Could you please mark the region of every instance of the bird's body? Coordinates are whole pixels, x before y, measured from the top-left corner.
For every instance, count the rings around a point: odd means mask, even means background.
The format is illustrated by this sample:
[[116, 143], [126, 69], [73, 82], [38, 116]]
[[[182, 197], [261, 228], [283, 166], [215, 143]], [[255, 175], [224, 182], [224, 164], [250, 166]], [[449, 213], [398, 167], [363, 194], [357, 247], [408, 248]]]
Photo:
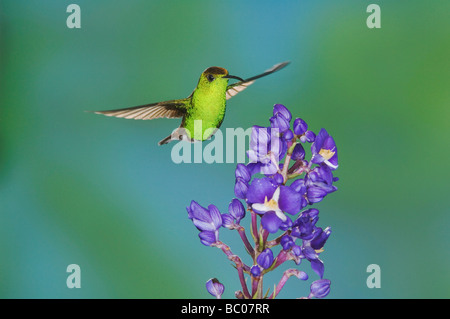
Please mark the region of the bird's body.
[[[208, 139], [221, 125], [225, 116], [226, 106], [226, 101], [233, 96], [240, 92], [253, 83], [256, 79], [272, 73], [279, 70], [290, 62], [285, 62], [275, 65], [270, 69], [259, 75], [244, 80], [238, 77], [229, 75], [226, 69], [219, 67], [211, 67], [206, 69], [201, 75], [196, 87], [190, 96], [183, 99], [166, 101], [150, 104], [128, 108], [105, 111], [97, 111], [94, 113], [130, 119], [141, 119], [145, 120], [159, 118], [178, 118], [182, 117], [182, 121], [179, 127], [170, 135], [159, 142], [159, 145], [165, 144], [173, 140], [179, 140], [185, 137], [190, 141], [202, 141]], [[231, 78], [237, 79], [240, 81], [229, 85], [227, 80]]]

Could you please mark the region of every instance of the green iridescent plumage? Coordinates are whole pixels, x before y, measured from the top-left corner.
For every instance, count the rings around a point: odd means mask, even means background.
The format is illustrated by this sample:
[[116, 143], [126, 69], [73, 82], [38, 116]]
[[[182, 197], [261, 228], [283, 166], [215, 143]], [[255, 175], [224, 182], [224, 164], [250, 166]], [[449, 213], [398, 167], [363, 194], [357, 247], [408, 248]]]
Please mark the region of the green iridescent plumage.
[[[190, 96], [183, 99], [166, 101], [138, 106], [120, 109], [104, 111], [97, 111], [94, 113], [110, 116], [131, 119], [141, 119], [146, 120], [158, 118], [183, 118], [180, 126], [170, 135], [159, 142], [159, 145], [165, 144], [173, 140], [178, 140], [184, 137], [191, 141], [197, 140], [202, 141], [208, 139], [221, 125], [225, 116], [226, 104], [226, 100], [240, 92], [253, 83], [257, 79], [277, 71], [286, 66], [290, 62], [284, 62], [274, 66], [263, 73], [245, 80], [235, 76], [229, 75], [226, 69], [219, 67], [211, 67], [205, 70], [201, 75], [196, 87]], [[228, 84], [229, 79], [237, 79], [238, 83]]]

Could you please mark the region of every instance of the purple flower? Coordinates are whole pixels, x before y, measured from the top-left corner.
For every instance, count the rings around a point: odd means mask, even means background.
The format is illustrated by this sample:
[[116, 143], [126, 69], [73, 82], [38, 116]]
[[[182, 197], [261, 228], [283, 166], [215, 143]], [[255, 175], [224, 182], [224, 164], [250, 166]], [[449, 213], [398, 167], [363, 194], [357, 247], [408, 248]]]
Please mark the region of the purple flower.
[[309, 298], [315, 297], [318, 298], [323, 298], [327, 296], [330, 290], [330, 284], [331, 284], [330, 280], [326, 279], [321, 279], [313, 282], [310, 287], [310, 293], [308, 297]]
[[274, 260], [272, 251], [268, 248], [265, 249], [265, 250], [260, 253], [260, 254], [257, 258], [257, 263], [264, 269], [268, 269], [272, 265]]
[[[330, 281], [324, 278], [324, 264], [320, 256], [331, 233], [331, 227], [322, 228], [317, 226], [319, 211], [314, 208], [303, 210], [307, 206], [321, 201], [330, 193], [336, 191], [337, 187], [332, 185], [339, 179], [332, 174], [338, 167], [337, 149], [334, 140], [323, 128], [318, 135], [308, 129], [308, 124], [298, 117], [293, 121], [291, 112], [282, 103], [273, 106], [273, 115], [270, 119], [270, 127], [253, 126], [250, 139], [250, 147], [247, 153], [250, 163], [246, 165], [240, 164], [236, 165], [234, 190], [236, 198], [232, 199], [225, 214], [221, 214], [215, 205], [209, 205], [206, 209], [193, 200], [187, 209], [188, 215], [199, 231], [198, 235], [202, 244], [216, 247], [222, 250], [233, 263], [238, 271], [242, 288], [234, 293], [238, 299], [261, 297], [263, 276], [285, 262], [293, 262], [298, 266], [305, 258], [309, 263], [313, 271], [319, 275], [320, 279], [311, 283], [310, 292], [307, 298], [324, 298], [330, 291]], [[219, 227], [236, 230], [244, 245], [246, 252], [252, 256], [254, 264], [246, 265], [238, 255], [231, 252], [231, 248], [219, 239]], [[303, 280], [308, 279], [308, 274], [293, 268], [286, 270], [271, 296], [276, 297], [288, 278], [294, 275]], [[212, 278], [206, 284], [207, 292], [220, 299], [225, 287], [216, 279]], [[246, 215], [246, 210], [250, 211], [251, 218], [249, 230], [242, 222]], [[307, 159], [303, 143], [311, 143], [311, 157]], [[270, 235], [280, 230], [284, 232], [280, 237], [270, 240]], [[250, 274], [252, 278], [250, 290], [243, 274]], [[285, 158], [288, 149], [293, 153]], [[266, 175], [255, 178], [256, 173]], [[279, 245], [278, 252], [272, 251]]]
[[294, 221], [291, 234], [294, 237], [303, 239], [307, 240], [313, 238], [313, 233], [315, 225], [318, 219], [318, 215], [319, 211], [316, 209], [312, 208], [302, 212], [296, 220]]
[[255, 212], [263, 215], [261, 222], [265, 229], [272, 233], [276, 232], [279, 228], [281, 224], [287, 220], [284, 212], [294, 215], [300, 211], [301, 195], [290, 187], [283, 185], [279, 186], [271, 179], [266, 177], [261, 179], [254, 179], [249, 188], [247, 195], [247, 201], [252, 204], [252, 207]]
[[[270, 119], [271, 127], [274, 128], [278, 129], [279, 133], [284, 133], [288, 131], [290, 128], [290, 122], [292, 118], [292, 116], [290, 112], [284, 105], [280, 104], [275, 104], [274, 107], [273, 111], [273, 115]], [[285, 139], [289, 139], [289, 132], [288, 134], [288, 138]]]
[[208, 246], [217, 241], [218, 241], [218, 231], [222, 224], [222, 216], [216, 206], [210, 204], [207, 209], [198, 204], [196, 201], [191, 201], [190, 207], [187, 207], [188, 217], [192, 220], [194, 224], [201, 232], [199, 235], [202, 243]]
[[328, 166], [333, 170], [338, 169], [338, 161], [337, 150], [336, 145], [333, 138], [328, 134], [326, 130], [322, 128], [311, 147], [312, 155], [311, 163], [312, 162], [316, 164], [324, 163]]
[[316, 136], [313, 132], [308, 130], [308, 126], [306, 122], [300, 118], [296, 118], [293, 125], [294, 132], [296, 135], [300, 137], [300, 141], [303, 143], [307, 142], [311, 143], [314, 142]]
[[307, 187], [313, 186], [318, 187], [324, 189], [327, 193], [331, 193], [337, 190], [337, 187], [331, 184], [336, 181], [333, 176], [331, 168], [324, 163], [323, 163], [316, 167], [307, 174], [305, 183]]
[[198, 204], [196, 201], [191, 201], [191, 205], [187, 209], [189, 218], [193, 221], [194, 225], [201, 231], [215, 231], [220, 228], [222, 224], [222, 220], [221, 215], [217, 207], [213, 205], [209, 205], [207, 209]]
[[289, 130], [290, 126], [290, 124], [288, 120], [282, 115], [280, 114], [278, 114], [270, 118], [271, 128], [278, 129], [279, 133], [283, 133]]
[[207, 290], [210, 294], [218, 299], [220, 299], [224, 291], [224, 285], [219, 282], [216, 278], [210, 278], [206, 283], [206, 288]]
[[296, 118], [294, 121], [293, 128], [295, 134], [300, 136], [301, 135], [302, 135], [307, 131], [308, 127], [307, 123], [304, 120], [300, 118]]
[[291, 113], [284, 105], [280, 104], [276, 104], [274, 105], [273, 114], [274, 116], [281, 115], [289, 122], [291, 121], [292, 117]]
[[316, 167], [307, 174], [305, 178], [306, 194], [307, 199], [310, 204], [320, 202], [328, 194], [333, 192], [337, 190], [337, 187], [333, 185], [335, 178], [333, 178], [332, 172], [329, 166], [323, 163]]

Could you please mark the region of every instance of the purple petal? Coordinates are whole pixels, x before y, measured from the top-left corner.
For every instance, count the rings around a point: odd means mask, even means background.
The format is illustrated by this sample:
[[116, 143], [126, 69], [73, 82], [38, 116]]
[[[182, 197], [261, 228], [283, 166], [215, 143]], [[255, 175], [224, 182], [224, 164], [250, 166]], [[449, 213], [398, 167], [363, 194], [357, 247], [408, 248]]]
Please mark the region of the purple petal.
[[270, 178], [258, 178], [253, 180], [247, 191], [247, 199], [249, 203], [264, 203], [266, 196], [269, 201], [271, 199], [276, 189], [276, 187], [273, 183]]
[[336, 147], [336, 145], [332, 136], [328, 135], [325, 139], [323, 144], [321, 148], [323, 149], [332, 150], [330, 151], [335, 151]]
[[293, 215], [299, 212], [301, 208], [300, 207], [300, 203], [302, 195], [290, 187], [286, 186], [280, 186], [280, 195], [278, 203], [279, 207], [281, 210], [290, 214]]
[[258, 163], [255, 162], [247, 164], [247, 167], [252, 176], [256, 174], [260, 173], [260, 169], [261, 163]]
[[[220, 215], [220, 212], [215, 208], [217, 211], [213, 211], [212, 216], [210, 210], [204, 208], [194, 201], [192, 201], [190, 207], [190, 217], [192, 221], [197, 228], [202, 231], [214, 231], [221, 227], [222, 222], [221, 217], [222, 216], [218, 216], [217, 217], [217, 212]], [[209, 206], [214, 206], [213, 204]]]
[[231, 230], [234, 225], [234, 217], [229, 214], [222, 214], [222, 226]]
[[280, 243], [284, 250], [289, 250], [293, 245], [294, 247], [295, 243], [292, 237], [288, 235], [286, 235], [281, 238]]
[[271, 211], [269, 211], [263, 215], [261, 219], [261, 223], [264, 229], [265, 229], [271, 233], [276, 233], [282, 223], [282, 220], [277, 216], [275, 212]]
[[272, 175], [278, 172], [278, 166], [276, 162], [270, 161], [265, 164], [260, 166], [260, 172], [266, 175]]
[[249, 158], [250, 162], [250, 164], [255, 164], [260, 161], [260, 157], [259, 153], [254, 150], [251, 149], [247, 151], [247, 157]]
[[251, 274], [255, 277], [259, 277], [261, 273], [261, 270], [259, 266], [257, 265], [253, 265], [250, 270]]
[[333, 170], [337, 169], [338, 167], [338, 156], [337, 149], [335, 149], [335, 151], [334, 155], [327, 161], [332, 164], [332, 167], [329, 167]]
[[290, 126], [289, 122], [283, 115], [279, 114], [276, 115], [270, 118], [271, 127], [273, 128], [277, 128], [281, 134], [289, 130]]
[[270, 141], [270, 133], [268, 128], [259, 126], [253, 126], [250, 141], [250, 148], [258, 153], [266, 154], [268, 150], [268, 145]]
[[292, 252], [293, 252], [295, 256], [302, 256], [302, 250], [301, 246], [295, 245], [292, 248]]
[[218, 239], [218, 232], [208, 231], [202, 231], [198, 235], [201, 241], [201, 243], [207, 246], [211, 246], [211, 244], [215, 243]]
[[278, 173], [274, 175], [273, 178], [274, 182], [279, 185], [283, 183], [284, 179], [282, 175]]
[[321, 201], [328, 193], [327, 191], [322, 188], [318, 187], [309, 187], [307, 190], [307, 197], [310, 203], [316, 203]]
[[318, 154], [319, 152], [322, 148], [326, 138], [329, 136], [326, 130], [322, 128], [311, 147], [311, 150], [313, 154]]
[[238, 177], [242, 178], [243, 181], [248, 182], [249, 182], [251, 178], [251, 174], [249, 170], [244, 164], [240, 163], [236, 165], [235, 176], [237, 179]]
[[222, 224], [222, 216], [220, 212], [216, 206], [211, 204], [211, 205], [208, 206], [208, 210], [209, 209], [212, 222], [215, 227], [216, 230], [220, 228]]
[[301, 209], [305, 208], [308, 204], [308, 202], [304, 196], [302, 196], [300, 203], [300, 208], [301, 206], [300, 210]]
[[324, 162], [325, 159], [319, 154], [317, 153], [315, 154], [313, 154], [311, 161], [312, 163], [319, 164], [323, 162]]
[[307, 273], [303, 272], [304, 271], [299, 271], [299, 273], [297, 277], [302, 280], [308, 280], [308, 276]]
[[322, 261], [319, 259], [315, 259], [310, 261], [311, 263], [311, 267], [313, 271], [317, 273], [320, 277], [321, 278], [323, 278], [324, 269], [324, 265]]
[[317, 228], [317, 233], [314, 238], [310, 243], [311, 247], [316, 250], [318, 250], [324, 247], [325, 244], [331, 233], [331, 229], [332, 228], [328, 227], [324, 230], [321, 229], [323, 228]]
[[210, 215], [208, 210], [200, 205], [195, 201], [191, 201], [190, 207], [188, 211], [188, 215], [191, 219], [193, 218], [205, 221], [210, 219]]
[[311, 143], [315, 141], [316, 137], [315, 133], [312, 131], [306, 131], [304, 137], [305, 137], [305, 141]]
[[245, 199], [247, 195], [248, 187], [247, 183], [246, 183], [239, 179], [236, 182], [234, 189], [235, 196], [241, 199]]
[[317, 171], [321, 179], [323, 179], [326, 183], [331, 185], [333, 181], [333, 176], [330, 167], [329, 167], [326, 165], [320, 165], [320, 166]]
[[315, 208], [311, 208], [302, 212], [300, 216], [303, 217], [305, 217], [311, 220], [315, 224], [316, 221], [318, 220], [319, 210]]
[[291, 182], [293, 183], [289, 186], [297, 192], [301, 194], [304, 194], [306, 191], [305, 181], [302, 179], [298, 179], [293, 182]]
[[293, 132], [291, 131], [293, 130], [288, 129], [287, 131], [283, 133], [283, 139], [287, 141], [293, 140], [292, 139], [294, 136]]
[[293, 223], [291, 219], [287, 216], [286, 217], [286, 221], [282, 222], [282, 223], [279, 228], [284, 231], [288, 230], [288, 229], [292, 228]]
[[306, 258], [311, 261], [312, 260], [314, 260], [318, 258], [318, 256], [314, 249], [308, 246], [305, 246], [302, 251]]

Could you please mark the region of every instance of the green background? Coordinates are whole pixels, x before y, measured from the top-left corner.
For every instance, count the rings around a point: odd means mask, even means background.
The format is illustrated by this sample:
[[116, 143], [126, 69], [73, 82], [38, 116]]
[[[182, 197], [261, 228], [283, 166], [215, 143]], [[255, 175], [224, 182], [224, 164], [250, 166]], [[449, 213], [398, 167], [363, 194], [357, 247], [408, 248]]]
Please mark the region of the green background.
[[[316, 206], [321, 212], [318, 226], [331, 226], [333, 231], [322, 255], [325, 265], [325, 277], [333, 281], [329, 298], [450, 298], [449, 214], [448, 189], [450, 74], [450, 1], [50, 1], [0, 1], [0, 298], [210, 298], [203, 284], [213, 276], [226, 285], [224, 297], [233, 298], [238, 286], [236, 271], [220, 250], [201, 245], [184, 208], [194, 199], [204, 206], [213, 203], [224, 213], [233, 195], [235, 164], [173, 164], [170, 155], [173, 144], [158, 147], [156, 143], [178, 126], [178, 120], [134, 121], [104, 117], [83, 111], [119, 108], [184, 97], [191, 93], [202, 70], [213, 65], [225, 67], [234, 75], [249, 77], [287, 59], [292, 62], [286, 69], [258, 81], [229, 102], [223, 128], [268, 125], [274, 103], [284, 103], [296, 117], [303, 117], [316, 133], [323, 127], [335, 138], [339, 151], [338, 190]], [[311, 281], [318, 279], [306, 261], [299, 267], [311, 275], [307, 283], [291, 277], [279, 297], [292, 298], [307, 295]], [[81, 289], [66, 288], [66, 266], [73, 263], [81, 266]], [[68, 29], [66, 6], [75, 2], [81, 6], [81, 29]], [[381, 6], [381, 29], [368, 29], [366, 7], [372, 2]], [[381, 289], [369, 289], [366, 285], [368, 264], [381, 266]], [[243, 253], [236, 233], [224, 229], [220, 237], [237, 253]], [[272, 288], [281, 275], [279, 271], [265, 280], [266, 288]]]

